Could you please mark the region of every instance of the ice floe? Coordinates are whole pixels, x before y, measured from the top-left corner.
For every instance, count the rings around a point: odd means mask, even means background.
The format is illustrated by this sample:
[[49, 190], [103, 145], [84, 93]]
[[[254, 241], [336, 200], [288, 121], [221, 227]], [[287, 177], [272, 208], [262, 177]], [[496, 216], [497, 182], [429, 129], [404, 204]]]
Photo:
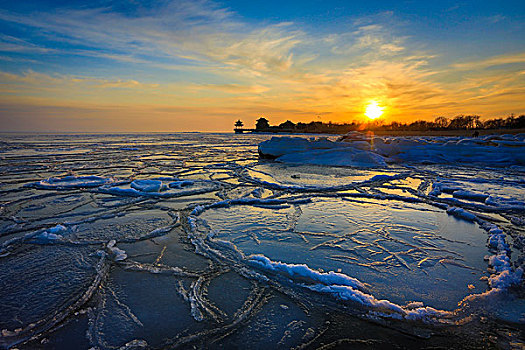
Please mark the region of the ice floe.
[[125, 251], [117, 247], [116, 246], [116, 240], [112, 240], [107, 243], [106, 248], [110, 251], [114, 261], [121, 261], [126, 259], [127, 255]]
[[99, 192], [121, 196], [142, 197], [164, 197], [164, 198], [185, 196], [206, 193], [219, 189], [219, 185], [213, 181], [201, 180], [187, 181], [189, 180], [175, 181], [168, 181], [157, 179], [150, 179], [148, 180], [136, 180], [127, 185], [106, 185], [98, 188]]
[[473, 221], [476, 219], [476, 215], [473, 214], [461, 208], [453, 207], [451, 207], [447, 209], [447, 213], [448, 213], [459, 218], [464, 219], [468, 221]]
[[288, 264], [278, 261], [272, 261], [263, 255], [250, 255], [248, 258], [248, 262], [260, 268], [263, 268], [267, 270], [283, 272], [292, 277], [300, 277], [325, 284], [334, 284], [348, 286], [361, 289], [364, 288], [364, 284], [356, 279], [343, 274], [331, 271], [327, 273], [321, 273], [310, 268], [305, 264]]
[[53, 177], [30, 184], [30, 186], [43, 189], [60, 189], [83, 188], [90, 188], [97, 187], [108, 184], [114, 182], [114, 179], [97, 176], [71, 176], [73, 175], [59, 178]]
[[349, 147], [349, 144], [340, 142], [333, 142], [325, 139], [311, 140], [307, 140], [302, 138], [282, 137], [276, 137], [264, 142], [259, 145], [259, 153], [262, 157], [273, 158], [280, 162], [286, 163], [297, 164], [326, 165], [336, 166], [379, 167], [387, 165], [382, 156], [371, 152], [354, 147]]
[[60, 234], [68, 229], [64, 226], [59, 224], [52, 228], [48, 229], [41, 233], [37, 235], [33, 236], [32, 241], [40, 242], [45, 243], [59, 240], [63, 238], [64, 237]]
[[494, 139], [423, 137], [379, 137], [352, 132], [335, 142], [324, 139], [310, 139], [287, 137], [275, 137], [259, 144], [259, 154], [263, 157], [275, 159], [280, 162], [338, 166], [350, 166], [361, 167], [384, 166], [385, 162], [392, 163], [406, 162], [413, 163], [448, 163], [473, 164], [493, 166], [525, 165], [525, 138], [524, 134], [514, 135], [509, 135], [504, 142], [495, 143]]
[[131, 188], [142, 192], [160, 192], [165, 190], [169, 187], [160, 180], [152, 180], [144, 179], [142, 180], [134, 180], [130, 185]]

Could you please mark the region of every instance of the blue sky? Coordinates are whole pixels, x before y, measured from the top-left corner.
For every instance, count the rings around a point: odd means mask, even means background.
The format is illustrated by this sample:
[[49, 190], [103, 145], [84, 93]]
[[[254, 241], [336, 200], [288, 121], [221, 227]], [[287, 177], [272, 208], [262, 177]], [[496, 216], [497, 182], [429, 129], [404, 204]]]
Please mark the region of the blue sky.
[[432, 119], [439, 115], [451, 116], [461, 113], [473, 113], [488, 117], [525, 113], [525, 4], [520, 1], [226, 1], [70, 1], [0, 2], [0, 120], [3, 131], [27, 130], [34, 131], [229, 131], [234, 120], [241, 117], [249, 126], [261, 114], [276, 123], [286, 120], [309, 121], [319, 115], [322, 119], [340, 122], [362, 119], [367, 104], [374, 100], [385, 108], [384, 120]]

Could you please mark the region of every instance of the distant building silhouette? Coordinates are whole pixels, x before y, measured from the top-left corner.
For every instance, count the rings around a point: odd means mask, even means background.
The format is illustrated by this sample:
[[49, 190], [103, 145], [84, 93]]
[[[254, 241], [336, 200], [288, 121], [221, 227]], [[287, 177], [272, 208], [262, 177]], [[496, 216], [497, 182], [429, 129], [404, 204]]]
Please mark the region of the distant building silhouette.
[[297, 125], [289, 120], [288, 120], [285, 122], [280, 124], [279, 126], [281, 129], [290, 130], [294, 130], [296, 126]]
[[[385, 124], [380, 121], [368, 122], [334, 123], [332, 122], [312, 121], [308, 123], [300, 122], [296, 124], [289, 120], [277, 125], [270, 125], [268, 119], [261, 117], [257, 119], [255, 129], [248, 128], [244, 128], [244, 124], [239, 119], [235, 124], [235, 133], [251, 132], [278, 133], [315, 133], [344, 134], [348, 132], [357, 130], [397, 131], [430, 131], [439, 130], [443, 131], [450, 130], [470, 130], [474, 131], [481, 130], [504, 129], [525, 129], [525, 115], [516, 116], [512, 114], [506, 118], [499, 118], [483, 120], [477, 115], [460, 115], [450, 118], [442, 116], [437, 117], [434, 121], [421, 120], [417, 120], [410, 123], [404, 123], [393, 121], [389, 124]], [[479, 132], [471, 134], [475, 137], [480, 134]]]
[[256, 121], [256, 130], [265, 130], [270, 128], [270, 126], [269, 122], [266, 118], [262, 117]]

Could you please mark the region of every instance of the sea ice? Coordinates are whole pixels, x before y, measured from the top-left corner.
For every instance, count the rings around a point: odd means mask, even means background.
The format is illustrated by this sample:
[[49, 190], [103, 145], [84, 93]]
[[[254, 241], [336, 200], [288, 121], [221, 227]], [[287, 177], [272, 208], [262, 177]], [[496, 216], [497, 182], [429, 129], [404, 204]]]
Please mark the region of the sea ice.
[[314, 150], [327, 149], [332, 149], [337, 146], [337, 144], [324, 138], [307, 140], [308, 139], [293, 137], [272, 137], [271, 139], [263, 142], [258, 146], [259, 153], [262, 157], [271, 158], [277, 158], [284, 155], [289, 154], [305, 152]]
[[134, 180], [129, 186], [125, 185], [112, 185], [102, 186], [98, 188], [98, 192], [112, 194], [117, 196], [146, 197], [163, 197], [165, 198], [186, 196], [210, 192], [219, 189], [217, 182], [205, 180], [182, 181], [178, 181], [154, 179], [155, 180]]
[[484, 140], [473, 138], [467, 138], [445, 139], [437, 137], [374, 137], [352, 132], [340, 141], [334, 142], [325, 139], [307, 140], [302, 138], [280, 137], [275, 137], [259, 144], [259, 153], [262, 157], [273, 158], [281, 162], [341, 166], [384, 166], [385, 162], [392, 163], [406, 162], [413, 163], [472, 163], [493, 166], [525, 165], [525, 137], [521, 135], [509, 136], [505, 142], [495, 144], [493, 140]]
[[39, 234], [33, 237], [32, 240], [41, 243], [45, 243], [59, 240], [63, 238], [63, 236], [59, 233], [66, 231], [67, 229], [65, 226], [61, 225], [57, 225], [54, 227], [50, 228]]
[[[489, 333], [502, 346], [523, 342], [516, 330], [523, 324], [523, 270], [525, 266], [523, 153], [525, 135], [493, 135], [476, 138], [452, 137], [390, 137], [352, 132], [337, 141], [300, 136], [278, 138], [260, 134], [250, 134], [58, 135], [1, 135], [0, 272], [0, 347], [11, 348], [121, 348], [146, 347], [158, 348], [213, 347], [293, 348], [356, 345], [386, 347], [391, 343], [430, 348], [456, 334], [471, 342]], [[454, 333], [432, 325], [436, 323], [454, 324]], [[341, 343], [343, 336], [367, 343]]]
[[320, 165], [341, 166], [350, 166], [367, 168], [376, 167], [382, 167], [386, 166], [385, 161], [381, 155], [351, 147], [340, 147], [342, 148], [326, 149], [316, 149], [305, 152], [294, 153], [290, 153], [280, 156], [276, 160], [283, 163]]
[[114, 260], [117, 261], [121, 261], [126, 259], [127, 255], [125, 251], [117, 247], [116, 246], [116, 241], [114, 240], [110, 240], [107, 244], [106, 246], [108, 249], [112, 254]]
[[298, 276], [328, 285], [334, 284], [348, 286], [355, 288], [363, 289], [365, 285], [358, 280], [341, 273], [338, 273], [331, 271], [327, 273], [321, 273], [310, 268], [305, 264], [288, 264], [278, 261], [272, 261], [263, 255], [250, 255], [248, 258], [249, 263], [253, 264], [258, 267], [273, 271], [277, 271], [284, 272], [292, 277]]
[[157, 180], [152, 180], [144, 179], [142, 180], [134, 180], [130, 185], [130, 187], [136, 190], [146, 192], [160, 192], [167, 189], [169, 187], [161, 182], [163, 181]]
[[[201, 207], [193, 212], [200, 219], [192, 218], [193, 231], [204, 230], [202, 234], [213, 231], [209, 238], [215, 240], [227, 240], [249, 257], [249, 264], [291, 276], [300, 276], [303, 283], [307, 280], [341, 285], [345, 284], [360, 289], [363, 283], [369, 284], [375, 298], [389, 300], [400, 305], [416, 298], [434, 307], [451, 308], [470, 292], [466, 289], [458, 290], [456, 283], [467, 280], [482, 290], [483, 285], [478, 276], [486, 267], [482, 259], [486, 252], [486, 235], [470, 221], [458, 221], [447, 216], [445, 211], [437, 213], [424, 205], [391, 201], [388, 206], [381, 205], [381, 199], [369, 199], [355, 202], [342, 199], [318, 197], [313, 201], [293, 203], [294, 199], [289, 199], [290, 208], [278, 210], [253, 207], [254, 199], [236, 200], [237, 208], [230, 207], [233, 201]], [[321, 269], [329, 271], [337, 271], [358, 281], [362, 284], [337, 282], [329, 279], [337, 275], [311, 269]], [[396, 293], [391, 290], [392, 284], [397, 284]], [[400, 299], [398, 295], [404, 295], [407, 299]], [[228, 217], [228, 221], [224, 223], [223, 217]], [[433, 264], [425, 263], [425, 258]]]

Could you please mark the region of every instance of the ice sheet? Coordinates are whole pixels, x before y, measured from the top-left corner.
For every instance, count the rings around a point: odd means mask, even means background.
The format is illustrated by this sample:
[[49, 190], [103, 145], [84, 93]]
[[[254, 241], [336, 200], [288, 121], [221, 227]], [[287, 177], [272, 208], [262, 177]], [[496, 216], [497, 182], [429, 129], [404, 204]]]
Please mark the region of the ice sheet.
[[[523, 134], [476, 138], [395, 138], [351, 133], [339, 142], [335, 136], [316, 140], [309, 135], [272, 139], [272, 135], [191, 134], [111, 135], [0, 135], [2, 161], [0, 165], [0, 277], [4, 286], [0, 295], [0, 347], [35, 348], [100, 348], [175, 347], [226, 348], [239, 344], [255, 348], [317, 348], [328, 344], [418, 348], [467, 344], [479, 348], [486, 345], [484, 335], [491, 334], [502, 347], [523, 342], [523, 266], [525, 262], [525, 189], [523, 161]], [[442, 324], [455, 325], [453, 334], [443, 329]], [[265, 155], [276, 160], [260, 158], [259, 151]]]
[[409, 137], [379, 137], [352, 132], [342, 137], [340, 141], [334, 142], [324, 139], [314, 139], [308, 140], [300, 138], [284, 137], [275, 137], [260, 144], [258, 149], [261, 156], [275, 159], [281, 162], [291, 163], [363, 167], [384, 166], [385, 162], [392, 163], [408, 162], [413, 163], [452, 163], [473, 164], [493, 166], [525, 165], [525, 138], [524, 134], [512, 135], [505, 135], [505, 142], [494, 142], [494, 138], [479, 139], [475, 138]]

